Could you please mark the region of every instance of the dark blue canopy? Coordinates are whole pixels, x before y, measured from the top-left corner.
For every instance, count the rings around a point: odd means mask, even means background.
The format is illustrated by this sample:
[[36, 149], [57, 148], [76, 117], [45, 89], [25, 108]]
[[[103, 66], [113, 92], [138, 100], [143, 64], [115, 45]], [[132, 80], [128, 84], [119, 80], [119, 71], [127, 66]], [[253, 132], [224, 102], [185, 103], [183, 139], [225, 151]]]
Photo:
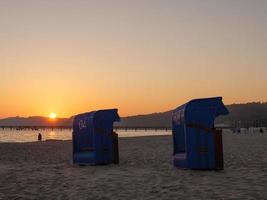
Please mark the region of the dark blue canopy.
[[222, 102], [222, 97], [214, 97], [212, 98], [194, 99], [183, 105], [175, 109], [173, 113], [173, 117], [172, 120], [174, 125], [177, 124], [177, 125], [187, 123], [185, 124], [190, 124], [194, 123], [205, 125], [210, 128], [212, 128], [213, 127], [215, 118], [219, 116], [220, 115], [225, 115], [229, 114], [229, 112]]

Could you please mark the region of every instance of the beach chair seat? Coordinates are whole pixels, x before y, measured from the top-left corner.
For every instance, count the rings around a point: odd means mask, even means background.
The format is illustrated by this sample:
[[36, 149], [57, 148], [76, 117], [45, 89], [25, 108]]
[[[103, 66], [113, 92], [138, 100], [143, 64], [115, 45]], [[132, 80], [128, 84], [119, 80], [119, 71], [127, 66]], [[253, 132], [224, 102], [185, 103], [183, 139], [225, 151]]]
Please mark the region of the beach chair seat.
[[185, 168], [187, 167], [186, 162], [186, 153], [178, 153], [173, 156], [173, 160], [174, 166], [179, 166], [177, 167]]
[[90, 165], [94, 165], [96, 164], [95, 160], [96, 162], [96, 156], [95, 152], [89, 151], [85, 151], [81, 152], [76, 152], [73, 156], [73, 163], [82, 165], [86, 164]]

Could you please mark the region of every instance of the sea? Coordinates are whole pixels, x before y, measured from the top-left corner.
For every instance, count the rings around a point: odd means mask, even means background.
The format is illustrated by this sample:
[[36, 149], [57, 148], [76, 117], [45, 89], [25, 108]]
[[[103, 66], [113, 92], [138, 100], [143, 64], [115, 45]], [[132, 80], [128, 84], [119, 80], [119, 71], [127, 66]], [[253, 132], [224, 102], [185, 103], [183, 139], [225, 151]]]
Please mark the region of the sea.
[[[42, 135], [42, 141], [57, 140], [72, 140], [72, 129], [35, 129], [37, 130], [31, 129], [23, 129], [19, 130], [6, 128], [4, 129], [0, 128], [0, 143], [17, 143], [30, 142], [34, 142], [38, 141], [38, 134], [41, 133]], [[153, 129], [154, 130], [149, 129], [145, 130], [141, 129], [134, 130], [130, 129], [119, 129], [115, 131], [118, 135], [120, 137], [130, 137], [151, 136], [170, 135], [172, 134], [171, 130]], [[224, 132], [229, 132], [239, 134], [252, 134], [261, 133], [260, 130], [261, 129], [263, 130], [263, 133], [267, 133], [267, 129], [266, 127], [262, 127], [262, 128], [248, 128], [250, 129], [241, 128], [239, 132], [234, 132], [229, 129], [229, 130], [226, 131], [224, 128]]]
[[[4, 128], [6, 129], [0, 129], [0, 143], [13, 143], [34, 142], [38, 141], [38, 134], [41, 133], [42, 137], [42, 141], [57, 140], [71, 140], [72, 138], [72, 129], [39, 129], [35, 130], [29, 129], [24, 129], [20, 130], [12, 129]], [[167, 135], [171, 135], [171, 130], [155, 130], [157, 129], [149, 130], [129, 130], [121, 129], [116, 131], [119, 137], [131, 137], [148, 136]]]

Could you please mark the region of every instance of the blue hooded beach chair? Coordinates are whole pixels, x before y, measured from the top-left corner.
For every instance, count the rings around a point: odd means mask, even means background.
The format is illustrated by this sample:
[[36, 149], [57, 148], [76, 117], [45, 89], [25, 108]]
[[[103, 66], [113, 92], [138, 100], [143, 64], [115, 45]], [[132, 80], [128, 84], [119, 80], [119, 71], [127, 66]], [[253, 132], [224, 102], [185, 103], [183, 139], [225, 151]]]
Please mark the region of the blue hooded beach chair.
[[115, 163], [115, 164], [119, 163], [118, 139], [118, 135], [113, 132], [113, 122], [121, 120], [117, 112], [117, 109], [110, 109], [108, 110], [103, 110], [95, 111], [77, 115], [74, 119], [73, 124], [73, 132], [72, 136], [73, 140], [73, 163], [83, 165], [101, 165]]
[[219, 170], [223, 169], [223, 157], [222, 134], [221, 130], [216, 130], [214, 126], [214, 119], [220, 115], [226, 115], [229, 113], [227, 109], [224, 105], [221, 97], [213, 97], [215, 98], [196, 99], [189, 102], [181, 106], [174, 110], [172, 117], [172, 124], [173, 146], [173, 162], [174, 166], [181, 168], [198, 169], [212, 169]]

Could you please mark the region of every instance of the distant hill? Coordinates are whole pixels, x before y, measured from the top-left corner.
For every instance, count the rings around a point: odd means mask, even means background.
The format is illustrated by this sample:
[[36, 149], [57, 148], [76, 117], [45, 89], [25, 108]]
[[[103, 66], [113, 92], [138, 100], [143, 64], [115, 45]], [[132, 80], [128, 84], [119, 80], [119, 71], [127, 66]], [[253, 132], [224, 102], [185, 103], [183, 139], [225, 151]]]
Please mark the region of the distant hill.
[[[215, 123], [220, 124], [225, 124], [233, 126], [247, 127], [252, 126], [267, 126], [267, 103], [254, 102], [252, 103], [240, 104], [236, 104], [228, 105], [227, 107], [230, 113], [230, 114], [225, 116], [221, 116], [217, 118]], [[171, 126], [171, 121], [172, 111], [166, 111], [168, 112], [150, 114], [146, 115], [140, 115], [122, 118], [121, 122], [116, 124], [117, 126], [127, 127], [131, 126], [136, 127], [164, 127]]]
[[224, 123], [233, 125], [237, 125], [242, 127], [259, 126], [267, 126], [267, 102], [263, 103], [257, 102], [251, 102], [253, 103], [240, 104], [236, 104], [228, 105], [227, 107], [230, 113], [229, 115], [219, 117], [217, 121], [219, 123]]
[[115, 123], [115, 126], [126, 127], [170, 127], [171, 125], [171, 121], [172, 111], [168, 111], [166, 112], [149, 114], [145, 115], [141, 115], [126, 117], [121, 118], [121, 121], [117, 123]]
[[44, 117], [37, 116], [34, 116], [30, 117], [26, 117], [28, 118], [20, 117], [13, 117], [2, 119], [0, 119], [0, 126], [70, 126], [72, 121], [72, 119], [70, 118], [59, 118], [55, 120], [52, 120], [48, 118]]
[[[234, 104], [226, 106], [230, 110], [230, 115], [219, 117], [216, 121], [216, 123], [220, 123], [231, 125], [237, 125], [242, 127], [257, 126], [267, 126], [267, 103], [253, 102], [254, 103], [238, 104]], [[121, 117], [121, 122], [115, 123], [115, 126], [126, 127], [171, 127], [171, 119], [172, 111], [168, 111], [166, 112], [149, 114], [145, 115], [140, 115], [125, 117]], [[73, 117], [69, 118], [60, 118], [54, 121], [44, 117], [30, 117], [26, 118], [20, 117], [10, 117], [12, 118], [0, 119], [0, 126], [52, 126], [50, 125], [59, 126], [71, 126]]]

